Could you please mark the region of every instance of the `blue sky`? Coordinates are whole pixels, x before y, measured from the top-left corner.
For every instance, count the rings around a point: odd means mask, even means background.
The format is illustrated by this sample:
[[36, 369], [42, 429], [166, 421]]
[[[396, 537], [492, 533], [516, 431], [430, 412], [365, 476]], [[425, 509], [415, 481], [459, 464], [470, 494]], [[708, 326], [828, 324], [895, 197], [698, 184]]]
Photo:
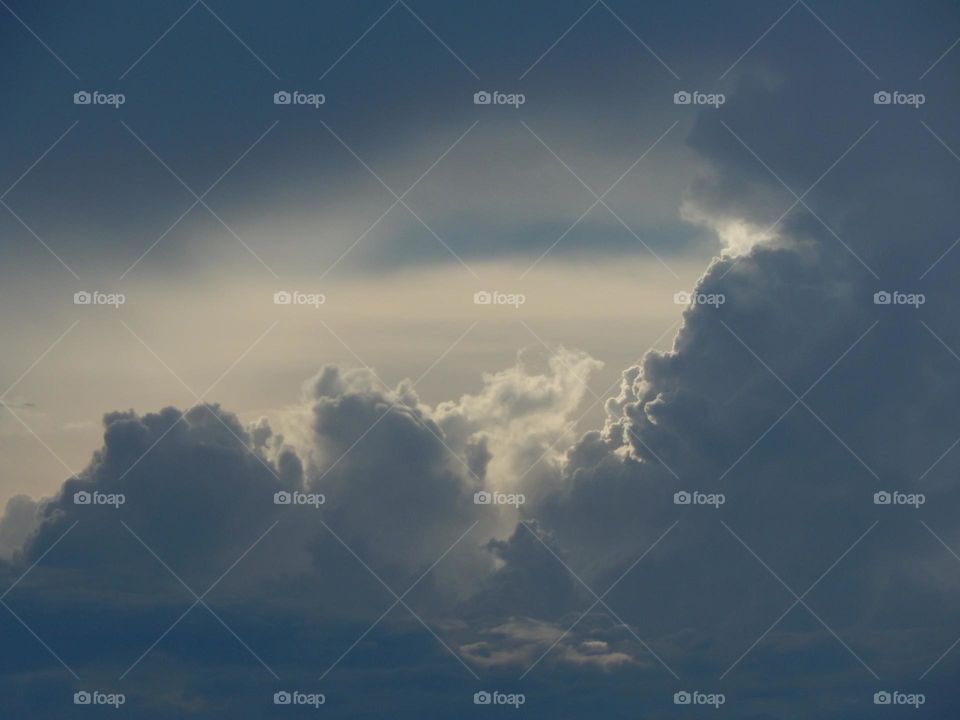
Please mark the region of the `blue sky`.
[[[687, 712], [741, 718], [955, 717], [960, 539], [956, 516], [960, 335], [955, 316], [960, 136], [956, 131], [959, 15], [953, 3], [857, 2], [310, 2], [50, 3], [3, 2], [0, 13], [3, 52], [0, 181], [1, 402], [0, 429], [0, 698], [9, 717], [355, 717], [676, 717]], [[278, 693], [323, 694], [322, 707], [277, 705]], [[323, 94], [322, 104], [276, 104], [276, 92]], [[477, 104], [478, 91], [522, 96], [522, 102]], [[122, 707], [76, 705], [78, 691], [103, 701], [123, 695]], [[102, 103], [76, 104], [76, 92], [102, 93]]]

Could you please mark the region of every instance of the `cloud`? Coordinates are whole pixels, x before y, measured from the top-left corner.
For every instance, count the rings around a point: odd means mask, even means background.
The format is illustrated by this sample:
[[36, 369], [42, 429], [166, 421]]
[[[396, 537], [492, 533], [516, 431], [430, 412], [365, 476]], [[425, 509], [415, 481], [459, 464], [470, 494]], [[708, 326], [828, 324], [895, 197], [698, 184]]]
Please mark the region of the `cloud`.
[[[430, 407], [408, 382], [386, 388], [372, 370], [326, 366], [305, 385], [301, 403], [276, 423], [243, 424], [217, 404], [154, 413], [114, 412], [104, 418], [104, 444], [87, 467], [52, 498], [11, 500], [0, 523], [1, 571], [8, 585], [39, 561], [6, 600], [85, 674], [114, 681], [195, 599], [167, 568], [200, 594], [214, 583], [210, 612], [200, 605], [130, 674], [148, 706], [187, 714], [255, 717], [274, 682], [261, 666], [312, 685], [325, 667], [338, 682], [343, 716], [371, 710], [370, 688], [405, 692], [413, 707], [467, 699], [476, 685], [458, 660], [485, 678], [512, 684], [535, 663], [525, 686], [542, 697], [541, 717], [583, 710], [568, 699], [571, 686], [613, 718], [640, 710], [652, 717], [672, 717], [670, 697], [679, 684], [728, 690], [736, 717], [872, 717], [870, 698], [881, 682], [927, 691], [931, 717], [957, 714], [948, 649], [957, 627], [954, 606], [960, 571], [950, 548], [960, 547], [956, 406], [958, 397], [955, 261], [946, 251], [955, 235], [960, 169], [921, 122], [872, 106], [861, 76], [824, 83], [841, 57], [853, 74], [864, 72], [828, 32], [798, 8], [799, 34], [816, 48], [808, 62], [796, 63], [792, 45], [761, 47], [770, 76], [757, 81], [744, 68], [721, 115], [699, 114], [688, 140], [706, 165], [686, 198], [689, 216], [728, 236], [729, 251], [706, 269], [696, 291], [725, 297], [724, 304], [689, 307], [672, 348], [625, 370], [603, 426], [574, 440], [568, 428], [584, 398], [583, 381], [600, 366], [586, 354], [560, 348], [540, 367], [525, 356], [512, 368], [485, 376], [480, 391]], [[23, 629], [2, 663], [25, 676], [32, 691], [69, 685], [49, 675], [53, 662]], [[519, 507], [476, 505], [472, 494], [481, 489], [525, 494]], [[877, 291], [924, 292], [923, 308], [874, 304]], [[124, 494], [122, 508], [75, 505], [74, 492]], [[322, 507], [275, 505], [275, 492], [322, 493]], [[875, 492], [923, 493], [923, 506], [875, 504]], [[677, 491], [724, 494], [723, 506], [675, 504]], [[937, 110], [957, 110], [952, 95]]]
[[25, 541], [36, 527], [38, 522], [37, 515], [38, 504], [31, 498], [25, 495], [18, 495], [11, 498], [7, 503], [0, 525], [0, 558], [10, 559], [23, 545]]

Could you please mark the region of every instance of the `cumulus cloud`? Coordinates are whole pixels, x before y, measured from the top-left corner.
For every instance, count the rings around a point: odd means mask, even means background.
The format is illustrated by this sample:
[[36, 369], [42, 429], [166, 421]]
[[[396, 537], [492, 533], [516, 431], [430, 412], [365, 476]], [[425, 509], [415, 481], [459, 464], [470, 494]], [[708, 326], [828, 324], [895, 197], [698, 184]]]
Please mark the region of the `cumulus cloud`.
[[[481, 391], [430, 407], [408, 382], [385, 388], [373, 371], [326, 366], [304, 386], [302, 402], [277, 421], [245, 426], [218, 405], [151, 413], [115, 412], [104, 417], [104, 444], [87, 467], [50, 499], [14, 498], [0, 521], [1, 570], [11, 582], [35, 561], [44, 559], [8, 599], [46, 623], [67, 605], [91, 612], [98, 623], [158, 628], [93, 644], [82, 629], [55, 627], [72, 660], [118, 675], [192, 600], [151, 551], [199, 592], [239, 560], [214, 596], [252, 648], [170, 641], [143, 672], [199, 667], [207, 657], [249, 657], [251, 648], [287, 674], [295, 666], [338, 667], [368, 681], [405, 664], [444, 673], [463, 671], [451, 654], [476, 670], [512, 680], [539, 660], [538, 673], [592, 672], [663, 692], [680, 678], [765, 696], [743, 714], [774, 717], [869, 717], [878, 678], [907, 685], [930, 669], [930, 708], [945, 718], [956, 710], [956, 693], [945, 684], [956, 657], [933, 667], [958, 630], [953, 604], [960, 573], [949, 548], [960, 548], [956, 406], [959, 395], [952, 257], [934, 266], [955, 235], [960, 168], [916, 119], [888, 114], [877, 124], [863, 84], [846, 80], [830, 90], [821, 80], [836, 58], [800, 64], [784, 49], [766, 61], [778, 71], [759, 81], [744, 70], [719, 118], [701, 112], [688, 138], [705, 165], [687, 198], [687, 215], [724, 235], [731, 250], [705, 270], [696, 291], [726, 298], [722, 306], [692, 305], [670, 352], [654, 352], [624, 372], [617, 395], [607, 401], [605, 425], [574, 440], [568, 428], [584, 398], [584, 381], [600, 364], [584, 353], [559, 348], [541, 369], [527, 361], [484, 377]], [[874, 292], [925, 292], [923, 309], [874, 304]], [[519, 507], [476, 505], [473, 494], [482, 489], [525, 494]], [[125, 496], [121, 509], [75, 505], [74, 493], [94, 491]], [[874, 504], [874, 492], [923, 493], [923, 509]], [[281, 491], [323, 494], [321, 509], [273, 504]], [[679, 491], [724, 494], [722, 508], [674, 503]], [[175, 675], [166, 682], [197, 692], [196, 686]], [[651, 716], [670, 713], [651, 701]], [[561, 691], [544, 679], [544, 694]]]

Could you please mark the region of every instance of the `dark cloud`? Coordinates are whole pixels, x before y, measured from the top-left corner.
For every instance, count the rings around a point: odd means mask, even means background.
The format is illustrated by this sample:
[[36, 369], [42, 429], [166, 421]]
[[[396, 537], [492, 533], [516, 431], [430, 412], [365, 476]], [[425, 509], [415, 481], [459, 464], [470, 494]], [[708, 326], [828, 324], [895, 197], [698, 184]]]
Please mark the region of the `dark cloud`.
[[[603, 427], [556, 451], [584, 397], [582, 380], [599, 366], [585, 354], [561, 349], [542, 371], [524, 364], [485, 377], [482, 390], [431, 408], [409, 382], [387, 389], [372, 371], [323, 367], [278, 428], [262, 420], [247, 428], [217, 404], [149, 413], [117, 412], [104, 417], [104, 444], [86, 468], [49, 499], [14, 498], [0, 523], [1, 575], [13, 589], [3, 600], [88, 683], [128, 689], [131, 717], [265, 717], [275, 710], [269, 699], [284, 683], [327, 692], [334, 717], [414, 716], [476, 713], [470, 696], [486, 685], [527, 693], [532, 716], [676, 717], [672, 693], [684, 688], [727, 693], [720, 717], [874, 718], [873, 693], [885, 689], [927, 693], [926, 717], [953, 718], [960, 701], [951, 683], [958, 658], [945, 652], [960, 630], [954, 599], [960, 584], [957, 472], [958, 335], [954, 320], [956, 255], [944, 255], [955, 235], [960, 166], [931, 131], [948, 142], [957, 98], [932, 78], [927, 113], [872, 104], [873, 80], [803, 5], [778, 28], [783, 43], [764, 42], [732, 77], [729, 104], [698, 115], [688, 141], [706, 165], [686, 198], [688, 217], [754, 246], [714, 260], [696, 290], [725, 302], [689, 308], [673, 348], [626, 370]], [[74, 680], [11, 614], [0, 611], [12, 641], [1, 655], [4, 694], [22, 716], [69, 714]], [[209, 608], [199, 604], [121, 681], [120, 675], [210, 586]], [[922, 308], [874, 304], [878, 290], [926, 294]], [[924, 494], [922, 508], [873, 503], [880, 490]], [[475, 491], [524, 493], [520, 507], [474, 504]], [[679, 491], [724, 494], [722, 507], [675, 504]], [[275, 492], [323, 493], [323, 505], [276, 505]], [[79, 492], [124, 495], [120, 508], [74, 504]], [[856, 43], [862, 52], [887, 73], [885, 48], [879, 41]], [[833, 6], [831, 17], [864, 41], [847, 10]], [[797, 198], [816, 185], [765, 239], [757, 239]], [[904, 19], [893, 4], [877, 9], [886, 22]]]

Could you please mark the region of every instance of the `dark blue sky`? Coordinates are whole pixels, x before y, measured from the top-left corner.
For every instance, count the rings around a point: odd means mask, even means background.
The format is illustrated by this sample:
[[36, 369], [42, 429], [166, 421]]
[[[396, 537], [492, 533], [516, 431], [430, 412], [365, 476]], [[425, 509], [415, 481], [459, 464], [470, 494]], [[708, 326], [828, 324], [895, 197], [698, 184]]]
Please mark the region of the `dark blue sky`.
[[[960, 486], [960, 328], [957, 324], [960, 14], [954, 2], [381, 2], [32, 3], [1, 2], [0, 298], [4, 341], [0, 543], [0, 716], [15, 718], [129, 717], [134, 718], [394, 717], [673, 718], [688, 714], [748, 719], [957, 717], [960, 619]], [[71, 304], [73, 292], [101, 290], [130, 298], [122, 309]], [[322, 308], [271, 304], [275, 291], [327, 292]], [[125, 694], [122, 709], [75, 706], [77, 691]], [[277, 691], [326, 694], [319, 710], [275, 705]], [[520, 709], [474, 704], [479, 691], [524, 695]], [[723, 694], [722, 708], [677, 706], [674, 693]], [[524, 94], [521, 107], [474, 104], [476, 91]], [[274, 104], [275, 92], [323, 93], [320, 107]], [[74, 104], [77, 91], [124, 94], [120, 107]], [[470, 303], [476, 291], [524, 296], [516, 307]], [[721, 106], [675, 103], [682, 91], [723, 95]], [[477, 491], [524, 497], [522, 504], [476, 504]], [[323, 496], [323, 504], [276, 504], [277, 492]]]

